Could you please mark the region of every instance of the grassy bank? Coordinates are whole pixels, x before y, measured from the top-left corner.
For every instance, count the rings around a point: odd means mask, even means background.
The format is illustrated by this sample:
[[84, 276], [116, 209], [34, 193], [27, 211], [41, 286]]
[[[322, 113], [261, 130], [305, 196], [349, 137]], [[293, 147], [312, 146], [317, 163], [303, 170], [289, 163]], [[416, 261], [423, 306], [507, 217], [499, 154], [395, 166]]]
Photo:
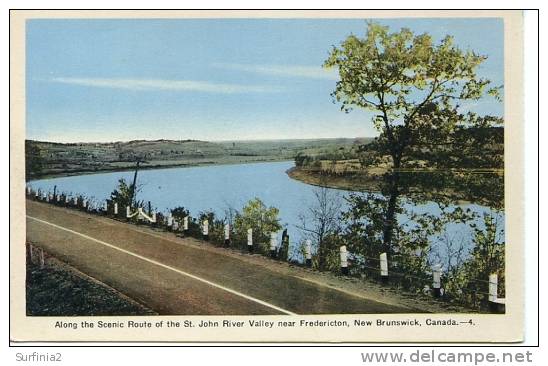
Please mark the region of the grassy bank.
[[[414, 175], [415, 184], [408, 186], [408, 194], [418, 194], [424, 197], [428, 197], [432, 200], [440, 199], [447, 199], [456, 204], [466, 204], [473, 203], [491, 207], [502, 207], [503, 201], [503, 176], [501, 171], [497, 169], [486, 169], [479, 171], [455, 171], [452, 180], [457, 183], [449, 184], [441, 179], [447, 172], [426, 171], [426, 170], [415, 172], [402, 170], [402, 174], [407, 174], [407, 179]], [[382, 181], [381, 169], [372, 169], [362, 172], [349, 172], [335, 174], [329, 171], [299, 167], [293, 167], [286, 172], [290, 178], [312, 185], [350, 191], [367, 192], [380, 192]], [[442, 183], [436, 185], [424, 183], [429, 181]]]
[[26, 276], [26, 312], [28, 316], [74, 316], [129, 315], [156, 315], [156, 313], [104, 284], [82, 273], [65, 263], [60, 261], [44, 252], [44, 266], [41, 265], [40, 250], [34, 247], [32, 262], [30, 258], [30, 252], [27, 259]]
[[316, 170], [303, 168], [294, 167], [286, 171], [289, 177], [307, 184], [332, 188], [336, 189], [356, 191], [371, 192], [377, 192], [380, 190], [378, 178], [367, 174], [353, 173], [342, 175], [322, 174], [322, 172]]

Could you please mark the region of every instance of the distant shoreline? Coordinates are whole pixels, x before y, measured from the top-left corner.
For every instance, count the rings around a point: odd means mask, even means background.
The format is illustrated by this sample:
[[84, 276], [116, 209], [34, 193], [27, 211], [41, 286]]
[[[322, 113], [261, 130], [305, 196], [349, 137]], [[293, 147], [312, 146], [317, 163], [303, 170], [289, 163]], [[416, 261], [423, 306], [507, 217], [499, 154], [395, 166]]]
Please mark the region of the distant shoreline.
[[[160, 165], [162, 164], [140, 166], [138, 171], [147, 170], [174, 169], [177, 168], [192, 168], [201, 167], [233, 165], [238, 165], [258, 163], [269, 163], [289, 161], [294, 161], [291, 159], [273, 159], [269, 160], [265, 159], [264, 160], [260, 160], [236, 162], [213, 162], [170, 164]], [[39, 180], [60, 178], [64, 177], [79, 176], [98, 174], [120, 172], [131, 171], [135, 171], [135, 166], [128, 166], [124, 167], [109, 167], [98, 170], [74, 170], [55, 173], [46, 173], [32, 178], [26, 181], [27, 183]]]
[[295, 156], [304, 151], [308, 154], [317, 155], [328, 153], [342, 149], [350, 150], [359, 142], [368, 142], [360, 139], [316, 139], [314, 140], [300, 140], [252, 142], [214, 142], [187, 140], [177, 141], [171, 140], [137, 141], [103, 144], [61, 144], [26, 140], [25, 153], [29, 181], [40, 179], [118, 171], [135, 170], [136, 161], [140, 161], [140, 169], [155, 169], [234, 164], [244, 164], [256, 162], [270, 162], [294, 160]]

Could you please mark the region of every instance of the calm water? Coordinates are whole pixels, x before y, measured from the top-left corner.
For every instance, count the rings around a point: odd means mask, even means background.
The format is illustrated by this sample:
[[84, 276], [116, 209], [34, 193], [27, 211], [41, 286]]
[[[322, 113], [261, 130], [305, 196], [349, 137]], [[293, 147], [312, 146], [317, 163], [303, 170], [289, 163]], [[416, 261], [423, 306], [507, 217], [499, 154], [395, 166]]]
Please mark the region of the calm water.
[[[280, 211], [281, 222], [288, 230], [292, 245], [291, 252], [295, 254], [298, 248], [295, 244], [305, 237], [296, 226], [300, 223], [299, 215], [307, 215], [307, 207], [314, 203], [314, 187], [289, 178], [285, 172], [293, 166], [293, 162], [281, 162], [245, 164], [150, 170], [143, 170], [138, 172], [138, 183], [141, 187], [137, 196], [138, 200], [151, 201], [152, 207], [162, 212], [167, 212], [171, 208], [182, 206], [190, 210], [192, 216], [197, 216], [201, 211], [212, 210], [220, 217], [224, 216], [225, 209], [232, 207], [239, 210], [251, 199], [258, 197], [268, 206], [277, 207]], [[133, 171], [126, 171], [36, 180], [28, 184], [33, 188], [53, 192], [53, 187], [57, 185], [57, 192], [82, 194], [98, 202], [104, 201], [117, 185], [118, 179], [123, 178], [130, 183], [133, 178]], [[470, 248], [471, 233], [469, 228], [461, 224], [451, 224], [447, 229], [447, 236], [455, 242], [465, 241]], [[439, 212], [437, 205], [432, 203], [412, 207], [417, 212], [426, 212], [435, 213]], [[469, 208], [479, 213], [488, 212], [489, 208], [471, 204], [459, 205], [464, 208]], [[440, 245], [435, 256], [440, 258], [446, 256], [447, 249]], [[342, 197], [346, 191], [332, 190]], [[501, 221], [501, 229], [505, 223]]]

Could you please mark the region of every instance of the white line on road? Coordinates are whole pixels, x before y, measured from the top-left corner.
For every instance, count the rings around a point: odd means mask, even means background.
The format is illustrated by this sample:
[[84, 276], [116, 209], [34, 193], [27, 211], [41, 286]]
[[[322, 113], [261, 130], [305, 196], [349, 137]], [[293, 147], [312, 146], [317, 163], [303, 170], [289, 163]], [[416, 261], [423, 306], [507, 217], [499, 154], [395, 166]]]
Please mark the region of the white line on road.
[[114, 245], [89, 236], [64, 227], [55, 224], [50, 222], [27, 215], [26, 217], [44, 224], [46, 224], [84, 238], [98, 243], [113, 249], [135, 257], [148, 262], [191, 278], [241, 297], [289, 315], [297, 315], [297, 314], [250, 296], [215, 283], [175, 268], [137, 254], [120, 248]]

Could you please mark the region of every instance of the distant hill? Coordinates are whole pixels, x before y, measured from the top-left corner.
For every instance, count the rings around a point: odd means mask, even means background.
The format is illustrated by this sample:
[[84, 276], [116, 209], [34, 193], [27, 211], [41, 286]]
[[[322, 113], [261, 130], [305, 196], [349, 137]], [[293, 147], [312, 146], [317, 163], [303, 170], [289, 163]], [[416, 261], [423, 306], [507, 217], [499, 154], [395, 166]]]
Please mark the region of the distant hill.
[[136, 140], [124, 142], [98, 143], [61, 143], [41, 141], [26, 140], [26, 151], [27, 179], [45, 176], [83, 173], [113, 170], [132, 169], [138, 160], [143, 168], [201, 165], [206, 164], [221, 164], [288, 160], [293, 159], [300, 151], [309, 154], [319, 154], [345, 147], [366, 143], [372, 139], [368, 138], [337, 138], [332, 139], [246, 141], [234, 141], [212, 142], [193, 140]]

